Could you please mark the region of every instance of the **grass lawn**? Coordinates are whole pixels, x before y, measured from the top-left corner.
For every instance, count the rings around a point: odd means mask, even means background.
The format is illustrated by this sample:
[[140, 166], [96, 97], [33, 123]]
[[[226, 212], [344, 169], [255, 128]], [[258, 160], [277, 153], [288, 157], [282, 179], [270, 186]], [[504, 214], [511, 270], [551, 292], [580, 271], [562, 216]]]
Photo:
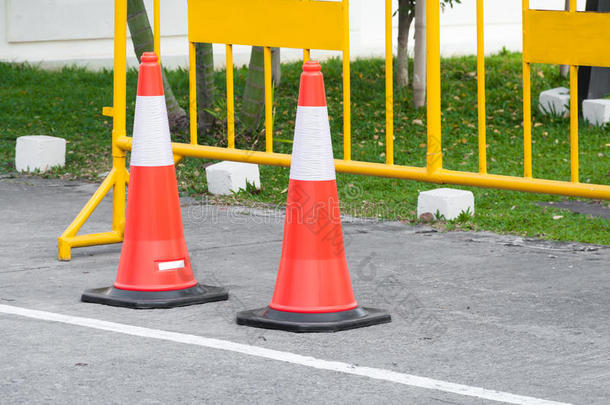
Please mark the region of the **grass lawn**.
[[[67, 165], [44, 176], [85, 179], [100, 182], [99, 175], [110, 169], [111, 119], [101, 116], [101, 108], [112, 104], [112, 73], [70, 68], [51, 72], [24, 65], [0, 63], [0, 173], [14, 173], [14, 146], [17, 137], [29, 134], [44, 134], [67, 138]], [[450, 222], [440, 221], [432, 225], [442, 230], [486, 230], [549, 239], [610, 244], [610, 220], [578, 214], [552, 207], [541, 207], [536, 203], [562, 200], [566, 197], [469, 187], [457, 187], [474, 191], [477, 215]], [[522, 124], [521, 61], [519, 53], [504, 52], [487, 58], [487, 113], [488, 171], [495, 174], [522, 175]], [[456, 57], [442, 60], [443, 162], [445, 168], [466, 171], [477, 171], [476, 61], [474, 57]], [[380, 58], [352, 62], [352, 159], [381, 162], [385, 159], [385, 126], [384, 63]], [[416, 223], [415, 211], [418, 192], [440, 186], [413, 181], [338, 174], [338, 185], [343, 213]], [[535, 177], [569, 181], [569, 119], [546, 117], [538, 112], [536, 100], [540, 90], [561, 86], [569, 87], [567, 79], [560, 78], [558, 66], [536, 65], [532, 67], [533, 120], [533, 164]], [[426, 119], [425, 109], [413, 109], [411, 90], [395, 92], [394, 102], [395, 132], [395, 163], [416, 166], [425, 165]], [[274, 151], [290, 154], [301, 65], [295, 63], [282, 65], [282, 84], [275, 92]], [[610, 184], [610, 137], [606, 129], [594, 127], [580, 121], [580, 148], [581, 182]], [[207, 197], [211, 201], [225, 203], [284, 205], [288, 180], [288, 168], [261, 166], [263, 189], [257, 192], [244, 192], [228, 197]], [[322, 64], [325, 80], [335, 156], [342, 157], [341, 61], [330, 60]], [[186, 158], [178, 167], [178, 180], [182, 193], [206, 197], [205, 166], [211, 161]], [[184, 108], [188, 103], [188, 79], [185, 70], [167, 72], [175, 94]], [[214, 110], [221, 120], [218, 127], [220, 132], [224, 132], [224, 72], [217, 72], [215, 77], [220, 100]], [[136, 71], [128, 72], [128, 134], [131, 129], [135, 99]], [[264, 149], [264, 136], [262, 132], [254, 137], [236, 136], [237, 147]], [[247, 71], [243, 68], [235, 71], [236, 111], [240, 110], [241, 95]], [[226, 145], [224, 133], [211, 136], [200, 135], [200, 144]], [[184, 138], [185, 134], [174, 134], [175, 139]], [[596, 201], [606, 206], [609, 201]]]

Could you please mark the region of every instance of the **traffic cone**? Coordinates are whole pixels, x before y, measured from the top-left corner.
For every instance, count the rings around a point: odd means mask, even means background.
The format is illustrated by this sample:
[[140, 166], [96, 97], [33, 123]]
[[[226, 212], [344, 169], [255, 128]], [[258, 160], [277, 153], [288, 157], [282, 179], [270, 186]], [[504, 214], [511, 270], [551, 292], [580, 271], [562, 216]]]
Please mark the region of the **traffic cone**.
[[157, 57], [152, 51], [142, 54], [139, 73], [133, 132], [133, 138], [124, 239], [115, 286], [84, 291], [81, 301], [134, 308], [168, 308], [229, 299], [225, 288], [198, 284], [194, 276], [184, 236], [172, 149], [160, 67]]
[[273, 297], [269, 307], [237, 313], [237, 324], [298, 332], [323, 332], [336, 331], [390, 322], [391, 316], [384, 310], [359, 307], [354, 297], [345, 255], [327, 108], [321, 66], [316, 62], [305, 62], [301, 78], [289, 182], [282, 254]]

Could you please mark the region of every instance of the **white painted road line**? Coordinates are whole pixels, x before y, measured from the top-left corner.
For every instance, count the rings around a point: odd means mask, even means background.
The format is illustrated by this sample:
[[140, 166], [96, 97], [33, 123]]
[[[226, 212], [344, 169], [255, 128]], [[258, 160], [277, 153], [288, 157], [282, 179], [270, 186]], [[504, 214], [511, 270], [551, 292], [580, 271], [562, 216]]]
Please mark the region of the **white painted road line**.
[[382, 369], [357, 366], [347, 363], [336, 361], [330, 361], [283, 351], [269, 349], [217, 339], [193, 335], [135, 326], [89, 318], [73, 316], [0, 304], [0, 313], [20, 316], [35, 319], [79, 326], [129, 335], [162, 340], [228, 351], [319, 369], [367, 377], [374, 379], [402, 384], [408, 386], [439, 391], [477, 398], [513, 404], [542, 405], [567, 405], [566, 403], [558, 402], [493, 390], [459, 384]]

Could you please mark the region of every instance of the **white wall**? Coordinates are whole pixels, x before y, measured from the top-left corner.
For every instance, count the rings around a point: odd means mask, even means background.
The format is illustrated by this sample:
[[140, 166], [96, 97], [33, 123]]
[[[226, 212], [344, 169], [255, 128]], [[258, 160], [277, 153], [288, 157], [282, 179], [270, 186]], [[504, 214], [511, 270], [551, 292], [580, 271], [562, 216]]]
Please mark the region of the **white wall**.
[[[0, 0], [0, 60], [7, 61], [39, 63], [46, 68], [74, 64], [93, 68], [112, 67], [113, 43], [113, 0]], [[383, 55], [384, 45], [384, 2], [380, 0], [350, 0], [350, 37], [352, 58]], [[510, 50], [521, 50], [521, 0], [485, 0], [485, 53], [497, 52], [504, 47]], [[441, 53], [445, 56], [476, 53], [476, 0], [462, 0], [462, 4], [456, 5], [453, 9], [447, 8], [441, 16]], [[165, 67], [187, 66], [186, 13], [186, 0], [166, 0], [161, 2], [162, 59]], [[531, 8], [562, 9], [565, 0], [530, 0]], [[235, 64], [248, 63], [249, 47], [235, 46]], [[296, 60], [303, 54], [299, 50], [283, 49], [282, 60]], [[219, 67], [224, 64], [224, 45], [215, 45], [215, 62]], [[312, 51], [313, 57], [321, 59], [337, 53], [332, 52]], [[394, 18], [394, 46], [397, 33], [397, 19]], [[149, 13], [152, 9], [152, 0], [145, 0]], [[128, 55], [133, 55], [133, 50], [128, 40]], [[579, 0], [579, 8], [583, 10], [585, 0]], [[132, 56], [129, 64], [135, 65], [135, 60]]]

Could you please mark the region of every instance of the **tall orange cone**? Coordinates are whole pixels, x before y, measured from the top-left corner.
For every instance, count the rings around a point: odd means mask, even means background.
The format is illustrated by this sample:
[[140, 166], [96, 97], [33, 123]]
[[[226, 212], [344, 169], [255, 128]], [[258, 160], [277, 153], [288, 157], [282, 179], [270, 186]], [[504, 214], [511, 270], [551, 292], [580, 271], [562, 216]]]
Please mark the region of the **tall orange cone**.
[[169, 128], [160, 67], [155, 53], [147, 52], [142, 55], [139, 73], [134, 123], [125, 231], [117, 278], [114, 286], [84, 291], [81, 301], [135, 308], [167, 308], [229, 299], [225, 288], [200, 285], [194, 277], [184, 235]]
[[391, 316], [383, 310], [359, 307], [354, 297], [345, 255], [327, 108], [321, 66], [316, 62], [305, 62], [301, 78], [290, 173], [282, 253], [274, 294], [270, 305], [265, 308], [240, 312], [236, 315], [238, 324], [297, 332], [321, 332], [342, 330], [390, 322]]

